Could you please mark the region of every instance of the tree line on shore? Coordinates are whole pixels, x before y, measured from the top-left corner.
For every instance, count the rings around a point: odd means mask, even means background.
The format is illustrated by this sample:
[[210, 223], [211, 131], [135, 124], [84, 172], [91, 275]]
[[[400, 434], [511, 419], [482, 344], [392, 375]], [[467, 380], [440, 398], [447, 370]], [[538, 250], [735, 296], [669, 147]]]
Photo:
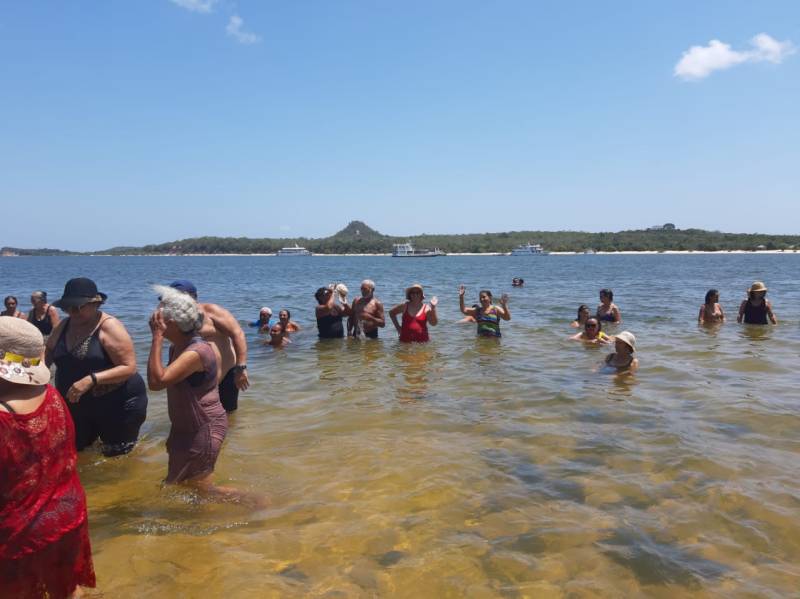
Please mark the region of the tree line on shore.
[[726, 251], [789, 250], [800, 249], [800, 235], [778, 235], [727, 233], [697, 229], [636, 230], [594, 233], [573, 231], [518, 231], [495, 233], [446, 235], [425, 234], [406, 237], [395, 237], [381, 234], [357, 220], [333, 236], [318, 239], [292, 238], [199, 237], [137, 247], [119, 247], [93, 252], [70, 252], [61, 250], [2, 248], [4, 254], [31, 255], [69, 255], [92, 254], [120, 255], [183, 254], [269, 254], [296, 244], [316, 254], [383, 254], [392, 252], [392, 244], [410, 242], [417, 250], [438, 248], [448, 253], [508, 253], [516, 246], [530, 242], [540, 244], [549, 252], [582, 252], [588, 250], [608, 252], [621, 251]]

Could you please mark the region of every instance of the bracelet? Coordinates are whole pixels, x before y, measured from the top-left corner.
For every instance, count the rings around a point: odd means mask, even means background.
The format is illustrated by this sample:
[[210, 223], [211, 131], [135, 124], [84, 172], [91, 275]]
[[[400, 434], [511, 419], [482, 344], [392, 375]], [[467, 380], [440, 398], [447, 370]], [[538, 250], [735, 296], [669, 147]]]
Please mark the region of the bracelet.
[[96, 375], [94, 372], [90, 372], [89, 375], [91, 379], [92, 383], [92, 388], [96, 387], [98, 383]]

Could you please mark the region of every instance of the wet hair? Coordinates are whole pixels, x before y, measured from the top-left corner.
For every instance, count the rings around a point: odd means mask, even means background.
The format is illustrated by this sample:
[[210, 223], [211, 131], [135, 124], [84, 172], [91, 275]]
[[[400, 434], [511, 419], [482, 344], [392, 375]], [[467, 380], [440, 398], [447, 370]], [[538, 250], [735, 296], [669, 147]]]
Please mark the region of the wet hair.
[[7, 305], [10, 299], [18, 305], [18, 301], [16, 297], [14, 296], [9, 295], [4, 298], [4, 305]]
[[586, 321], [584, 324], [584, 330], [585, 330], [590, 320], [592, 320], [596, 321], [597, 325], [597, 336], [602, 330], [602, 324], [601, 320], [594, 316], [590, 316]]
[[315, 299], [317, 300], [318, 304], [323, 304], [324, 300], [323, 299], [326, 294], [332, 290], [327, 287], [321, 287], [317, 289], [314, 295]]
[[47, 293], [44, 291], [38, 290], [31, 293], [31, 297], [42, 301], [46, 303], [47, 301]]
[[705, 304], [707, 304], [711, 303], [712, 298], [719, 295], [719, 293], [717, 289], [712, 289], [708, 290], [705, 296]]
[[283, 309], [279, 311], [279, 319], [281, 313], [285, 312], [287, 316], [287, 320], [289, 320], [291, 319], [291, 315], [289, 310], [287, 309]]
[[577, 312], [577, 316], [576, 320], [580, 322], [580, 316], [582, 311], [585, 310], [591, 314], [590, 310], [588, 306], [584, 304], [581, 304], [578, 308]]
[[488, 290], [484, 289], [479, 291], [479, 297], [484, 294], [488, 295], [489, 299], [492, 300], [493, 298], [492, 292]]
[[203, 316], [199, 311], [196, 300], [191, 296], [174, 288], [161, 285], [157, 285], [153, 288], [159, 295], [161, 306], [162, 315], [166, 321], [174, 322], [181, 332], [188, 334], [196, 332], [201, 328], [203, 321]]
[[608, 297], [610, 301], [613, 301], [613, 291], [608, 288], [604, 288], [599, 291], [600, 296], [604, 296]]

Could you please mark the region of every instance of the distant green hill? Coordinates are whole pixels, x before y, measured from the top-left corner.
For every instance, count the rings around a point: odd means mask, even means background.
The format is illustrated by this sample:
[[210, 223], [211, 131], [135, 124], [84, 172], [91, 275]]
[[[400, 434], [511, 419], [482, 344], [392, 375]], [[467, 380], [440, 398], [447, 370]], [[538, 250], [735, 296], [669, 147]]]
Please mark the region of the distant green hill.
[[[302, 238], [266, 238], [198, 237], [139, 247], [117, 247], [88, 254], [126, 255], [137, 254], [268, 254], [295, 243], [319, 254], [391, 253], [393, 243], [411, 242], [417, 250], [437, 247], [449, 253], [487, 253], [510, 252], [514, 247], [528, 242], [539, 243], [547, 250], [581, 252], [588, 249], [599, 251], [664, 251], [785, 250], [800, 249], [800, 236], [726, 233], [696, 229], [676, 229], [673, 224], [642, 230], [594, 233], [571, 231], [517, 231], [494, 233], [447, 235], [426, 234], [406, 237], [394, 237], [381, 234], [360, 221], [352, 221], [343, 229], [329, 237], [317, 239]], [[45, 249], [33, 250], [1, 248], [22, 255], [67, 255], [78, 253]]]

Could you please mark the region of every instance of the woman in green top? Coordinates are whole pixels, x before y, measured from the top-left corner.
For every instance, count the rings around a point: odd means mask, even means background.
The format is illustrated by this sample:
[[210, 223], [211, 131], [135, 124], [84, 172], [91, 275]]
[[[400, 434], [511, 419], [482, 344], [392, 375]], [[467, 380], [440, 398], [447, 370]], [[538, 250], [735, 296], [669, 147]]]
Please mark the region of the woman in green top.
[[459, 289], [459, 303], [461, 312], [467, 316], [473, 317], [477, 324], [477, 332], [478, 336], [489, 337], [501, 337], [500, 320], [510, 321], [511, 317], [508, 305], [508, 294], [503, 294], [498, 305], [491, 304], [493, 299], [492, 294], [489, 290], [481, 290], [479, 294], [479, 307], [465, 308], [464, 298], [466, 289], [462, 284]]

